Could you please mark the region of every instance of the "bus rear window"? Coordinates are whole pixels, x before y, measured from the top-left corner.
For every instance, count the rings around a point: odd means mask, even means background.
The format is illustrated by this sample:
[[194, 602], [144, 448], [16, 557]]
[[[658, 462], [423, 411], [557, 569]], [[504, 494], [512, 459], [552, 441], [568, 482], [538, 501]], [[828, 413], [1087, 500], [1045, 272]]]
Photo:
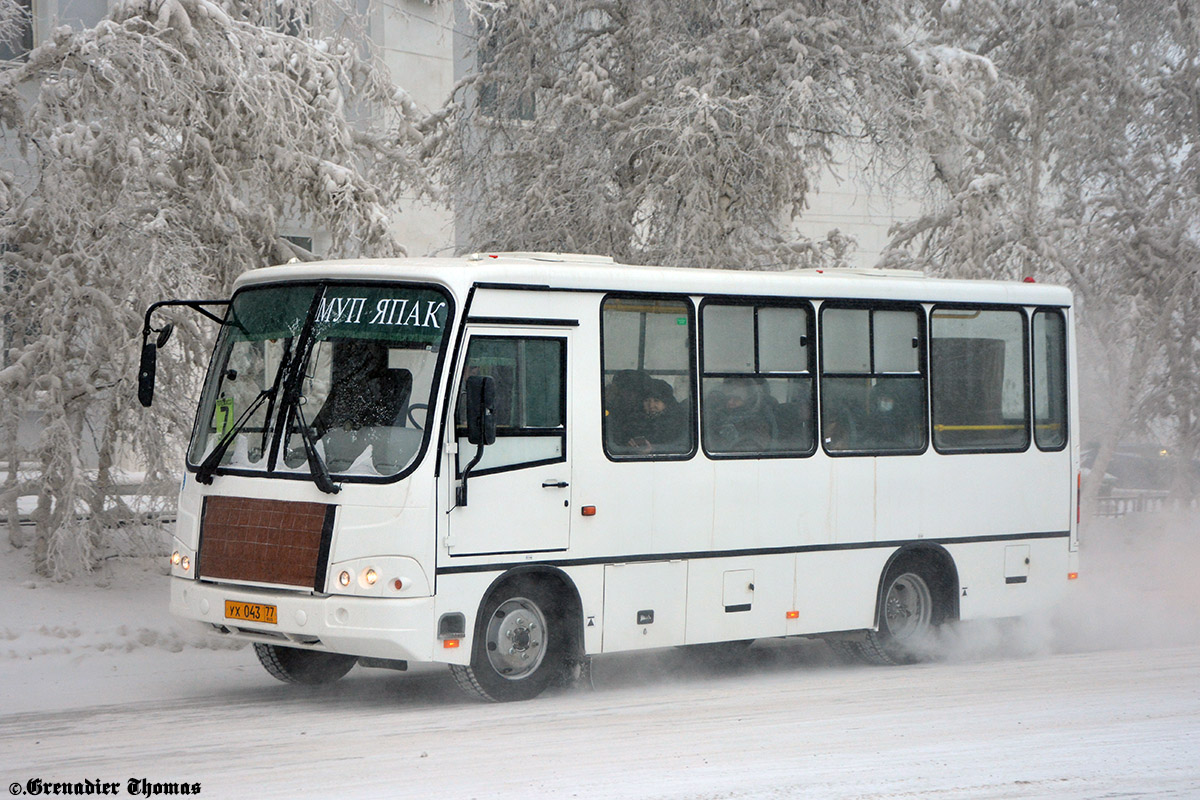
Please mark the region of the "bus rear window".
[[1033, 314], [1033, 373], [1035, 432], [1035, 442], [1041, 450], [1057, 450], [1063, 448], [1067, 441], [1067, 392], [1066, 327], [1062, 312], [1055, 310], [1039, 310]]

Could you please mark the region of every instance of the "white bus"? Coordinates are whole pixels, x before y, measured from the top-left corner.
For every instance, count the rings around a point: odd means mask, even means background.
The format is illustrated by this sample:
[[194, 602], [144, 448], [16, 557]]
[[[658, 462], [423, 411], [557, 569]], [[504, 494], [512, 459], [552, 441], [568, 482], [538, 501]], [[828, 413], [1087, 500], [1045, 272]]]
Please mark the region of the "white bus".
[[[884, 664], [920, 660], [938, 626], [948, 621], [1021, 616], [1054, 603], [1077, 574], [1079, 460], [1070, 291], [1049, 284], [932, 280], [916, 274], [875, 271], [757, 272], [623, 266], [601, 257], [548, 254], [486, 254], [463, 258], [307, 263], [244, 273], [228, 301], [180, 301], [223, 321], [190, 439], [172, 556], [171, 612], [226, 637], [252, 642], [265, 668], [278, 679], [306, 684], [334, 680], [357, 664], [404, 669], [409, 662], [446, 662], [463, 687], [491, 700], [529, 699], [600, 653], [796, 636], [822, 637], [843, 654]], [[146, 404], [153, 390], [154, 306], [147, 313], [141, 391]]]

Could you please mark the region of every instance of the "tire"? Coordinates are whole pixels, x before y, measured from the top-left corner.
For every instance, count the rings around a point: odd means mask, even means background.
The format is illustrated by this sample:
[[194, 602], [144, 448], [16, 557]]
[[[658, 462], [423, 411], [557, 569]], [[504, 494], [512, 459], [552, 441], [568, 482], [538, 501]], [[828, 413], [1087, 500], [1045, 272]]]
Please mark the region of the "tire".
[[258, 659], [269, 674], [283, 682], [306, 685], [318, 685], [331, 683], [341, 678], [353, 668], [357, 660], [354, 656], [301, 649], [275, 645], [255, 643], [254, 648]]
[[865, 660], [859, 642], [842, 639], [826, 638], [824, 640], [836, 657], [844, 663], [860, 663]]
[[868, 631], [863, 641], [853, 643], [860, 659], [869, 663], [884, 665], [912, 664], [928, 659], [932, 652], [936, 630], [945, 619], [945, 610], [936, 590], [937, 584], [928, 565], [922, 560], [910, 557], [901, 557], [891, 566], [883, 583], [878, 610], [878, 630]]
[[490, 701], [503, 702], [533, 699], [565, 675], [566, 657], [569, 652], [567, 626], [559, 610], [561, 606], [555, 593], [542, 583], [527, 580], [507, 583], [497, 588], [487, 600], [477, 623], [469, 666], [450, 665], [455, 679], [464, 690]]

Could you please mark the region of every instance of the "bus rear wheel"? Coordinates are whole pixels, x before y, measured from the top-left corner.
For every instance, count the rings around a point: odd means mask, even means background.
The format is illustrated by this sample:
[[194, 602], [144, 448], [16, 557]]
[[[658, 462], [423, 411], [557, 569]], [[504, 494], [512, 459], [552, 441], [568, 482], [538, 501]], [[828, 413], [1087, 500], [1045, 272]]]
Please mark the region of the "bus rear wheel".
[[352, 669], [357, 660], [355, 656], [307, 650], [276, 645], [255, 643], [254, 647], [257, 657], [267, 672], [280, 681], [306, 685], [317, 685], [331, 683], [341, 678]]
[[488, 700], [501, 702], [532, 699], [563, 676], [567, 651], [566, 626], [556, 613], [555, 595], [542, 584], [530, 580], [501, 585], [487, 600], [477, 625], [469, 665], [450, 665], [455, 679], [464, 690]]
[[864, 639], [853, 643], [860, 658], [865, 662], [886, 665], [909, 664], [927, 659], [931, 655], [936, 630], [945, 619], [945, 610], [935, 589], [937, 585], [928, 566], [921, 559], [901, 558], [889, 570], [883, 584], [878, 612], [879, 622], [877, 630], [868, 631]]

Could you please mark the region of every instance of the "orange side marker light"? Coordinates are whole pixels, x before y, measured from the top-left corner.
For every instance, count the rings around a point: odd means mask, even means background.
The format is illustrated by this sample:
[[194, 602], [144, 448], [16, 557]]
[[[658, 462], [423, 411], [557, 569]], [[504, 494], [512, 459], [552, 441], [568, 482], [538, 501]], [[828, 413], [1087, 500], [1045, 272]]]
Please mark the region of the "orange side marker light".
[[596, 515], [596, 507], [594, 506], [588, 505], [581, 508], [581, 512], [582, 516], [588, 517]]
[[786, 612], [786, 619], [799, 619], [799, 610], [790, 610]]
[[443, 645], [444, 649], [455, 649], [460, 647], [460, 639], [447, 639], [443, 641]]
[[1078, 572], [1069, 572], [1067, 578], [1068, 576], [1068, 580], [1074, 580], [1078, 579]]

